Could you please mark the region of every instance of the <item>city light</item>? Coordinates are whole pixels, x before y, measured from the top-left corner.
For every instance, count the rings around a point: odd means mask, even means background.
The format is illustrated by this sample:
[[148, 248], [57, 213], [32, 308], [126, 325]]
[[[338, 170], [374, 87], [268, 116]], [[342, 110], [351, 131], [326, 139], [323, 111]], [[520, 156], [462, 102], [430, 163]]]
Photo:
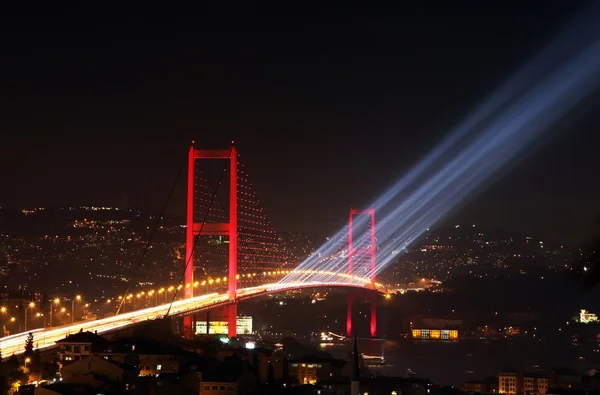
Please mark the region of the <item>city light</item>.
[[[372, 203], [377, 216], [377, 265], [374, 274], [379, 273], [429, 228], [451, 213], [458, 206], [473, 198], [505, 171], [521, 160], [528, 151], [538, 148], [548, 140], [547, 132], [597, 89], [600, 81], [600, 38], [594, 23], [590, 22], [590, 15], [585, 15], [562, 33], [558, 38], [524, 67], [449, 134], [445, 140], [395, 184]], [[328, 282], [330, 278], [325, 275], [305, 272], [316, 269], [337, 273], [348, 272], [348, 229], [347, 225], [299, 266], [304, 272], [296, 270], [281, 280], [282, 283], [304, 281]], [[368, 218], [356, 217], [353, 229], [365, 226]], [[368, 248], [369, 238], [364, 238], [354, 248]]]

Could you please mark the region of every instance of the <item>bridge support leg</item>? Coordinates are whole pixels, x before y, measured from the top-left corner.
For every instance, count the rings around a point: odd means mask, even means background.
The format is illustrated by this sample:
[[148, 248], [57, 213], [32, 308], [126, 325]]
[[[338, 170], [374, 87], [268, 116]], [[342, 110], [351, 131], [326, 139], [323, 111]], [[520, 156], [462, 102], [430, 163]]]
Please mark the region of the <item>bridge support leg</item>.
[[193, 333], [193, 319], [192, 315], [187, 315], [183, 317], [183, 336], [186, 337], [192, 337]]
[[376, 316], [377, 306], [376, 304], [377, 300], [377, 295], [375, 292], [371, 292], [371, 305], [370, 326], [370, 336], [374, 338], [375, 336], [376, 338], [377, 315]]
[[[195, 243], [193, 230], [194, 220], [194, 203], [195, 169], [195, 163], [196, 159], [194, 146], [193, 142], [189, 149], [188, 158], [188, 169], [187, 192], [186, 232], [185, 259], [184, 263], [185, 267], [185, 272], [183, 288], [184, 298], [191, 298], [192, 286], [186, 288], [185, 284], [193, 284], [194, 271], [193, 252]], [[192, 315], [185, 315], [183, 321], [183, 328], [184, 336], [192, 335], [193, 319]]]
[[347, 337], [351, 337], [353, 336], [352, 329], [353, 331], [352, 324], [352, 316], [353, 308], [352, 310], [354, 298], [351, 292], [348, 292], [347, 305], [347, 314], [346, 329]]
[[228, 336], [229, 338], [236, 337], [237, 335], [237, 301], [236, 303], [230, 304], [227, 309], [228, 325]]

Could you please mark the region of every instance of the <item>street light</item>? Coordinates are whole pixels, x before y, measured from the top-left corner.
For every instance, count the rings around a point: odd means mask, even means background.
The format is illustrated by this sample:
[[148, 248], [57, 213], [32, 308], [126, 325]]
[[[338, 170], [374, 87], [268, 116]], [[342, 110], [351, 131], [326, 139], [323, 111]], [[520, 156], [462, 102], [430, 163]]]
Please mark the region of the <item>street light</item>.
[[[53, 311], [54, 309], [52, 303], [50, 305], [50, 328], [54, 327], [53, 326]], [[58, 297], [53, 300], [53, 303], [57, 305], [60, 304], [60, 300]]]
[[71, 323], [74, 323], [75, 315], [75, 301], [79, 301], [81, 300], [81, 296], [80, 295], [76, 295], [72, 300], [71, 318]]
[[24, 330], [26, 333], [27, 329], [28, 313], [28, 308], [32, 308], [35, 307], [35, 303], [31, 301], [25, 309], [24, 326]]

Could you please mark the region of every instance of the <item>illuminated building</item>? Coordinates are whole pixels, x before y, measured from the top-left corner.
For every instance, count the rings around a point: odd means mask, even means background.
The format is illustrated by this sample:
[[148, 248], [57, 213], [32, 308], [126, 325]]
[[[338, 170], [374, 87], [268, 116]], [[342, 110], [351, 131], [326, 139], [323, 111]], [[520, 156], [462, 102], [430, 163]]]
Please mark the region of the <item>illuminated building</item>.
[[458, 339], [458, 330], [454, 329], [411, 329], [411, 333], [413, 338], [417, 339], [421, 339], [442, 340], [454, 340]]
[[498, 392], [502, 394], [513, 395], [519, 394], [530, 395], [545, 395], [548, 389], [548, 377], [539, 374], [516, 372], [504, 372], [499, 373], [498, 382]]
[[313, 384], [318, 381], [330, 378], [332, 373], [331, 370], [331, 362], [327, 360], [323, 360], [316, 357], [307, 357], [297, 360], [289, 361], [288, 366], [288, 371], [289, 377], [297, 380], [299, 384], [303, 385], [306, 384]]
[[491, 378], [491, 379], [472, 381], [465, 382], [461, 387], [461, 391], [469, 393], [498, 393], [498, 383], [495, 378]]
[[598, 322], [598, 318], [596, 314], [591, 313], [584, 309], [581, 309], [580, 312], [579, 316], [579, 320], [581, 323], [585, 323]]
[[503, 394], [512, 395], [517, 395], [517, 389], [521, 385], [517, 385], [520, 380], [519, 374], [515, 373], [500, 373], [498, 378], [499, 382], [498, 389], [499, 393]]
[[61, 371], [64, 366], [75, 361], [77, 361], [87, 357], [95, 353], [101, 352], [109, 344], [106, 340], [94, 333], [90, 332], [78, 332], [56, 342], [59, 346], [58, 359], [59, 368]]
[[415, 322], [410, 322], [410, 327], [412, 338], [426, 340], [457, 340], [459, 336], [459, 329], [462, 325], [462, 320], [452, 320], [433, 318], [420, 318], [415, 320]]
[[[237, 334], [252, 334], [252, 316], [237, 316]], [[228, 321], [210, 321], [208, 332], [208, 334], [223, 335], [228, 335]], [[200, 334], [207, 335], [207, 321], [196, 321], [196, 329], [195, 333]]]

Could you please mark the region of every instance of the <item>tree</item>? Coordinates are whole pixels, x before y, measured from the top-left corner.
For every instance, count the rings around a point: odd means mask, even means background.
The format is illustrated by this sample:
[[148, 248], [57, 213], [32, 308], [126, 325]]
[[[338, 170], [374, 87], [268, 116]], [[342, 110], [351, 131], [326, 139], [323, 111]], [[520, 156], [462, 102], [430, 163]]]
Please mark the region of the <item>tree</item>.
[[12, 371], [18, 369], [19, 365], [19, 361], [15, 354], [12, 354], [11, 356], [6, 363], [7, 366], [6, 367], [7, 371]]
[[0, 385], [5, 387], [1, 389], [5, 392], [0, 392], [1, 394], [10, 393], [16, 393], [18, 386], [27, 383], [28, 379], [28, 376], [25, 370], [20, 364], [18, 359], [13, 353], [10, 358], [5, 362], [3, 364], [4, 377], [0, 379]]
[[23, 357], [32, 359], [34, 356], [34, 337], [32, 332], [29, 332], [26, 339], [25, 344]]
[[268, 369], [267, 384], [274, 387], [275, 381], [274, 369], [272, 364], [269, 360]]
[[18, 393], [18, 388], [19, 386], [27, 384], [29, 377], [27, 373], [26, 368], [20, 366], [15, 370], [11, 371], [8, 376], [8, 383], [10, 387], [9, 394], [14, 394]]
[[44, 366], [43, 367], [42, 357], [41, 357], [39, 349], [36, 349], [33, 355], [31, 362], [31, 371], [37, 373], [41, 372]]

